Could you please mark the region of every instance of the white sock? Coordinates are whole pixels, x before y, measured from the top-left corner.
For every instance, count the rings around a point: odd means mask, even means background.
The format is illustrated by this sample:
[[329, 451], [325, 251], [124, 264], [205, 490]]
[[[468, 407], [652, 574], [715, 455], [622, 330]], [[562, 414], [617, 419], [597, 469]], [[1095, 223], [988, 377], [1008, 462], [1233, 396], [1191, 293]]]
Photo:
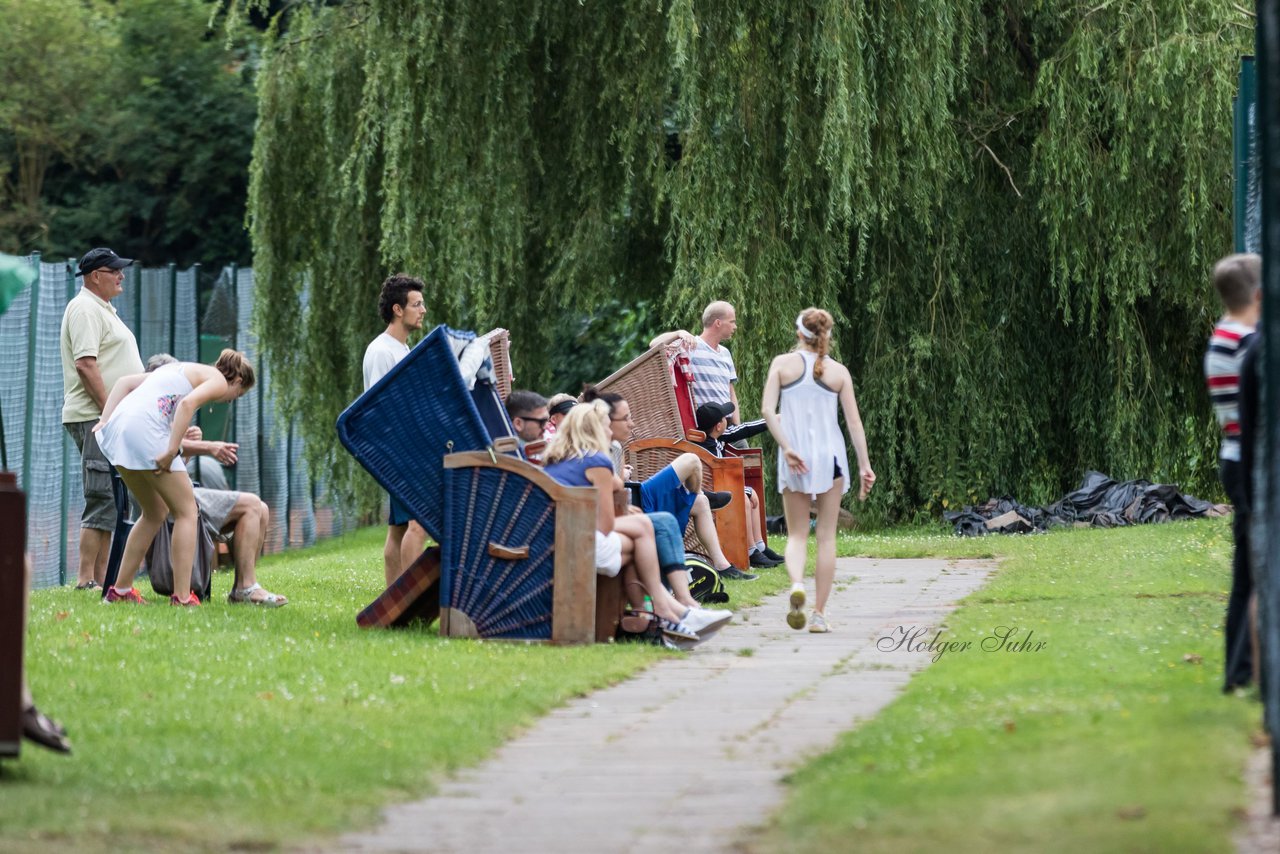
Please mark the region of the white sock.
[[792, 584], [791, 591], [799, 590], [803, 590], [804, 586], [802, 582], [798, 582]]
[[758, 540], [755, 544], [755, 551], [763, 552], [766, 547], [764, 542], [762, 540]]
[[129, 587], [123, 588], [119, 587], [115, 585], [112, 585], [113, 588], [117, 593], [126, 595], [133, 589], [131, 584]]

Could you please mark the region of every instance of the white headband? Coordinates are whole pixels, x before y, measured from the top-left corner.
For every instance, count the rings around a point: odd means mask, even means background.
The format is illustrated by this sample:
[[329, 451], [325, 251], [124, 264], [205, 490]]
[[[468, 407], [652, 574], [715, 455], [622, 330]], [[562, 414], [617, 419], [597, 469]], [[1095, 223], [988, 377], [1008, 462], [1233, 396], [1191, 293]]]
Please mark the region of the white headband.
[[803, 312], [796, 317], [796, 326], [797, 330], [802, 336], [808, 340], [813, 340], [817, 336], [802, 324]]

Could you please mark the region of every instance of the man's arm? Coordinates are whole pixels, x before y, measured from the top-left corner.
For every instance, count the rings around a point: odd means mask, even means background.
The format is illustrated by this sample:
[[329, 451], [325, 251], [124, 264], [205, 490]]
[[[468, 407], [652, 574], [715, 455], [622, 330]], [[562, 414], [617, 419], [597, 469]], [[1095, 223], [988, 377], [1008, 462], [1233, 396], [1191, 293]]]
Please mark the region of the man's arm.
[[678, 330], [659, 334], [649, 344], [649, 348], [670, 344], [679, 341], [686, 349], [690, 349], [696, 346], [697, 342], [697, 338], [689, 332], [684, 330]]
[[75, 360], [75, 369], [80, 380], [86, 390], [101, 411], [105, 408], [108, 394], [98, 366], [96, 356], [85, 356]]
[[731, 382], [729, 386], [730, 400], [734, 407], [734, 411], [728, 416], [729, 425], [737, 425], [741, 423], [740, 413], [737, 395], [736, 394], [736, 383]]
[[212, 456], [221, 464], [227, 466], [235, 465], [237, 461], [238, 449], [238, 444], [218, 441], [203, 441], [201, 429], [197, 426], [191, 426], [184, 435], [181, 447], [183, 456], [188, 457], [200, 455]]

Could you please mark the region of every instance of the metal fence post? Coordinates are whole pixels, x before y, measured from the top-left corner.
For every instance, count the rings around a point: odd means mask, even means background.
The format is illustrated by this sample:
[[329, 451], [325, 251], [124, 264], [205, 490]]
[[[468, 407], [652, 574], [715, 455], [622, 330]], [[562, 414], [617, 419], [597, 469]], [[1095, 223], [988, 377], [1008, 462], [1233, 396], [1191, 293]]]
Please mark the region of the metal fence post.
[[30, 307], [28, 327], [26, 394], [24, 420], [24, 434], [22, 470], [22, 489], [30, 493], [33, 444], [32, 438], [33, 432], [37, 350], [38, 344], [38, 321], [39, 307], [41, 254], [37, 252], [32, 255], [37, 274], [30, 287]]
[[170, 294], [169, 307], [169, 338], [167, 352], [172, 355], [176, 355], [177, 301], [177, 270], [175, 262], [169, 262], [168, 267], [168, 274]]
[[[61, 460], [60, 499], [61, 506], [59, 538], [59, 585], [67, 584], [67, 541], [69, 521], [68, 505], [70, 500], [69, 487], [69, 474], [72, 458], [70, 451], [72, 444], [70, 437], [64, 429], [61, 436], [62, 456]], [[75, 277], [72, 271], [72, 262], [69, 258], [64, 270], [66, 304], [74, 298], [76, 289]]]

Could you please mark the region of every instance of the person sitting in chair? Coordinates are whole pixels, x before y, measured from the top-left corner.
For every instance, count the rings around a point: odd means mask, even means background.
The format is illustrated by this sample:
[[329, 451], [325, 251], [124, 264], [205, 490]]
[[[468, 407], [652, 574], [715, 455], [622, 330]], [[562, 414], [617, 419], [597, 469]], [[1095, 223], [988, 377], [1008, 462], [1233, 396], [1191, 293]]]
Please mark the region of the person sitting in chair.
[[[704, 439], [694, 442], [716, 457], [724, 457], [722, 437], [728, 426], [728, 418], [734, 409], [730, 402], [702, 404], [696, 411], [697, 426], [705, 435]], [[752, 544], [749, 552], [750, 566], [757, 568], [770, 568], [784, 563], [783, 557], [770, 549], [764, 541], [764, 533], [761, 529], [759, 515], [759, 498], [751, 487], [745, 487], [748, 505], [745, 509], [749, 540]]]
[[543, 439], [544, 430], [550, 419], [547, 400], [539, 394], [526, 390], [513, 390], [506, 399], [505, 404], [508, 415], [511, 419], [521, 451], [529, 444]]
[[[679, 456], [655, 475], [641, 483], [641, 505], [644, 512], [666, 511], [674, 515], [682, 533], [692, 518], [698, 536], [707, 549], [714, 566], [722, 578], [736, 580], [754, 580], [759, 576], [744, 572], [729, 561], [721, 548], [716, 532], [710, 499], [701, 489], [703, 476], [702, 465], [696, 454], [686, 453]], [[633, 423], [628, 402], [616, 393], [599, 391], [591, 387], [583, 394], [584, 402], [600, 399], [610, 406], [609, 425], [613, 443], [611, 452], [616, 475], [625, 476], [625, 468], [622, 463], [622, 445], [631, 438]], [[727, 493], [719, 493], [721, 507], [728, 499]]]
[[[575, 407], [569, 412], [543, 456], [545, 473], [565, 485], [597, 488], [596, 566], [599, 573], [615, 577], [624, 566], [632, 567], [644, 592], [648, 595], [665, 634], [676, 641], [699, 642], [732, 619], [732, 612], [689, 607], [676, 600], [663, 584], [652, 520], [644, 514], [615, 515], [614, 495], [623, 485], [614, 474], [608, 451], [610, 442], [608, 404], [597, 401]], [[634, 610], [643, 611], [643, 603], [631, 592], [633, 585], [627, 584], [628, 599]]]

